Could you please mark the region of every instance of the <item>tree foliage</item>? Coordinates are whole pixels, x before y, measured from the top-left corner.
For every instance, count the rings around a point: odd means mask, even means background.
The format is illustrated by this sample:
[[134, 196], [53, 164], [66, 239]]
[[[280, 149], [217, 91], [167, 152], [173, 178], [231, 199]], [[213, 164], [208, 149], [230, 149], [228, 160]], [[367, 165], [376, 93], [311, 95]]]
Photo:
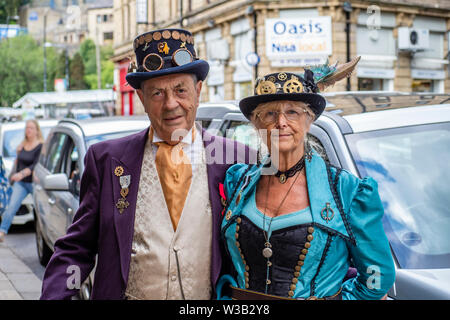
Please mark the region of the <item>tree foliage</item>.
[[[43, 79], [44, 77], [44, 51], [42, 45], [39, 45], [30, 35], [23, 35], [13, 38], [3, 39], [0, 43], [0, 61], [2, 61], [2, 66], [0, 69], [0, 106], [10, 106], [28, 92], [40, 92], [44, 91]], [[95, 45], [92, 40], [86, 40], [81, 45], [79, 50], [72, 58], [67, 57], [69, 65], [69, 89], [73, 90], [90, 89], [97, 89], [97, 74], [95, 50]], [[66, 55], [65, 50], [57, 49], [53, 47], [46, 47], [47, 91], [54, 91], [54, 79], [66, 77]], [[103, 46], [100, 51], [101, 61], [101, 78], [102, 88], [108, 88], [112, 87], [114, 76], [114, 63], [110, 60], [113, 54], [113, 49], [109, 46]]]
[[85, 72], [85, 68], [81, 54], [77, 52], [70, 63], [70, 84], [69, 88], [73, 90], [80, 90], [87, 89], [87, 86], [84, 78]]
[[11, 24], [14, 21], [8, 21], [8, 15], [10, 17], [18, 15], [18, 13], [20, 6], [27, 4], [31, 2], [31, 0], [0, 0], [0, 24], [5, 24], [8, 22]]
[[[43, 48], [37, 44], [35, 40], [29, 35], [24, 35], [7, 39], [0, 42], [0, 59], [3, 63], [0, 69], [0, 106], [10, 106], [16, 101], [28, 92], [43, 92], [43, 86], [44, 63], [43, 52]], [[47, 90], [50, 91], [54, 89], [54, 79], [57, 67], [56, 65], [57, 55], [53, 48], [46, 48], [47, 62]]]
[[[81, 45], [79, 51], [83, 61], [85, 68], [85, 74], [84, 79], [86, 83], [90, 89], [98, 89], [97, 71], [96, 54], [96, 49], [94, 41], [90, 39], [86, 39]], [[101, 46], [100, 49], [101, 77], [101, 82], [102, 88], [106, 88], [108, 86], [112, 86], [114, 77], [114, 63], [110, 60], [113, 54], [113, 50], [111, 46]]]

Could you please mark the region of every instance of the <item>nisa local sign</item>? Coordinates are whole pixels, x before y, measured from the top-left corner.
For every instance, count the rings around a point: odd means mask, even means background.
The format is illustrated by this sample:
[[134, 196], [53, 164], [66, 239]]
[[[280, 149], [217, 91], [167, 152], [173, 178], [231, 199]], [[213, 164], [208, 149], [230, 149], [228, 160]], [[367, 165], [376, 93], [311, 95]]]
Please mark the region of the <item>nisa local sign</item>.
[[331, 17], [327, 16], [319, 17], [292, 19], [266, 19], [265, 23], [266, 29], [266, 55], [271, 59], [294, 58], [300, 58], [306, 56], [326, 56], [332, 54], [332, 38]]

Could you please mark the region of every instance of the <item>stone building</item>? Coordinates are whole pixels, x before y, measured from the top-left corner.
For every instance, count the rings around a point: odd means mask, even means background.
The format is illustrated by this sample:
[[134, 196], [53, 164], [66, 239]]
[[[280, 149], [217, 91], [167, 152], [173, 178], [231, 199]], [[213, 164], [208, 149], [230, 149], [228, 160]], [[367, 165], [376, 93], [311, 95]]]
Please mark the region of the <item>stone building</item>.
[[27, 28], [29, 34], [38, 41], [42, 42], [45, 34], [46, 41], [59, 48], [67, 48], [72, 53], [77, 51], [82, 41], [89, 37], [101, 45], [106, 44], [112, 44], [114, 24], [113, 21], [113, 0], [103, 0], [99, 1], [89, 0], [34, 0], [29, 4], [22, 6], [19, 13], [20, 17], [20, 25]]
[[112, 45], [113, 43], [114, 29], [115, 27], [113, 15], [113, 0], [102, 0], [90, 5], [87, 9], [87, 26], [88, 32], [87, 37], [93, 40], [97, 43], [102, 46], [108, 44]]
[[122, 114], [143, 113], [143, 108], [132, 88], [126, 85], [125, 77], [130, 60], [133, 56], [132, 43], [136, 35], [155, 29], [181, 26], [190, 30], [194, 35], [195, 46], [199, 57], [208, 61], [211, 67], [210, 73], [205, 82], [201, 100], [206, 101], [239, 99], [252, 93], [253, 78], [276, 71], [301, 72], [306, 65], [323, 63], [328, 59], [332, 64], [336, 61], [345, 62], [350, 58], [358, 55], [362, 57], [357, 69], [348, 82], [342, 81], [327, 91], [361, 91], [382, 90], [410, 92], [415, 91], [450, 92], [449, 67], [450, 1], [442, 0], [421, 1], [417, 0], [372, 1], [356, 0], [347, 2], [342, 0], [323, 1], [205, 0], [114, 0], [114, 20], [117, 27], [114, 31], [114, 43], [116, 71], [115, 79], [118, 96], [117, 113]]

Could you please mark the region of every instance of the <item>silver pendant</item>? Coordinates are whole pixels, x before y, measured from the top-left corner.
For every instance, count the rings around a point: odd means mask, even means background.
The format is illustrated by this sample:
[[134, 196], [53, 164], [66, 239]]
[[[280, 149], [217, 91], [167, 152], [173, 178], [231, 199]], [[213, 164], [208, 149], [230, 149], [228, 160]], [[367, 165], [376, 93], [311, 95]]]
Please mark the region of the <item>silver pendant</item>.
[[272, 250], [269, 248], [267, 247], [263, 249], [262, 253], [265, 258], [270, 258], [272, 255]]

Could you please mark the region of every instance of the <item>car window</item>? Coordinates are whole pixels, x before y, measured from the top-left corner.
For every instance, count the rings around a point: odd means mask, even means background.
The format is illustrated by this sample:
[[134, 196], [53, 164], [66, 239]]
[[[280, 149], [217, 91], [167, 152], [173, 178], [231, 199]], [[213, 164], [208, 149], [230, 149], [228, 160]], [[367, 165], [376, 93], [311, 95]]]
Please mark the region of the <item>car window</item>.
[[202, 128], [207, 129], [208, 129], [212, 121], [212, 119], [210, 120], [201, 120], [200, 119]]
[[60, 162], [64, 145], [66, 141], [68, 135], [60, 133], [56, 133], [52, 138], [50, 142], [47, 160], [45, 165], [49, 172], [54, 173], [58, 173], [60, 169]]
[[70, 190], [74, 195], [79, 196], [81, 178], [79, 152], [77, 147], [73, 141], [69, 136], [64, 149], [63, 158], [64, 159], [63, 164], [61, 167], [61, 172], [65, 173], [69, 180]]
[[384, 227], [399, 265], [403, 268], [413, 269], [450, 268], [450, 213], [449, 209], [450, 205], [450, 172], [448, 168], [450, 161], [450, 123], [443, 123], [373, 131], [350, 135], [346, 138], [356, 165], [361, 176], [371, 176], [378, 182], [380, 197], [384, 206], [385, 214], [383, 220]]
[[230, 121], [230, 124], [225, 132], [225, 137], [231, 139], [236, 140], [253, 148], [257, 148], [258, 144], [258, 134], [256, 130], [252, 124], [248, 122], [240, 121]]
[[107, 140], [112, 139], [120, 138], [141, 131], [141, 129], [138, 129], [140, 130], [122, 132], [108, 133], [99, 135], [91, 136], [86, 137], [85, 139], [87, 147], [88, 147], [96, 143]]

